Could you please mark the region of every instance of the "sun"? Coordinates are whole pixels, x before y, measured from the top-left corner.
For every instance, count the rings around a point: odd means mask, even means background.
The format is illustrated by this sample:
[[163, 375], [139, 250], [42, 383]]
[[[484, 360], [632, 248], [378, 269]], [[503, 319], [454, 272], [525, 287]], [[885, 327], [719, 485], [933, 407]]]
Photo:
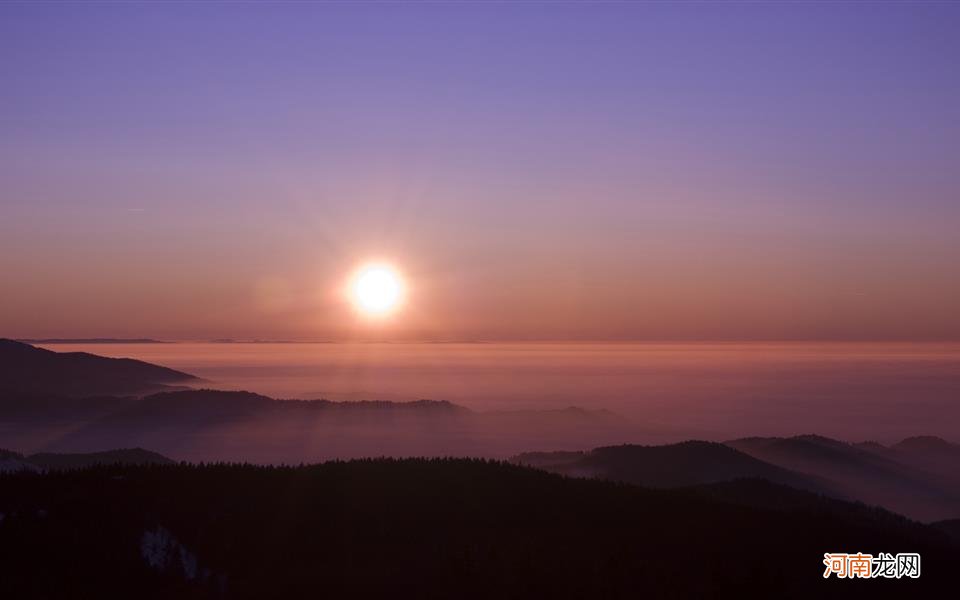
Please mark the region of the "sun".
[[350, 299], [358, 311], [369, 316], [385, 316], [395, 311], [402, 303], [405, 293], [405, 286], [402, 278], [397, 270], [388, 264], [380, 263], [370, 263], [360, 268], [353, 277], [349, 289]]

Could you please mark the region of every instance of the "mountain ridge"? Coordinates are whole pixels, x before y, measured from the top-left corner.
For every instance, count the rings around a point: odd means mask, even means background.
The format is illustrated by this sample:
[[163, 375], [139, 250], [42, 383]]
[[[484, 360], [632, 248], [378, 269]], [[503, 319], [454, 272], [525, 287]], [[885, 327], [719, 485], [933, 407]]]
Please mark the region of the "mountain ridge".
[[52, 394], [70, 397], [142, 394], [165, 389], [173, 389], [174, 384], [199, 383], [200, 379], [190, 374], [138, 360], [126, 358], [110, 358], [83, 352], [56, 352], [0, 337], [0, 392], [7, 393]]

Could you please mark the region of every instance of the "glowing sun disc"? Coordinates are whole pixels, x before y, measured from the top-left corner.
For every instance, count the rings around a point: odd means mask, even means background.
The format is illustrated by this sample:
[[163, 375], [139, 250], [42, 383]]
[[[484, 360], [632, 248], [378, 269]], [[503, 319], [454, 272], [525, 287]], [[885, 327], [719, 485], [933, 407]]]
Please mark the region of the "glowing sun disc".
[[353, 304], [360, 312], [374, 316], [387, 314], [395, 310], [402, 301], [404, 293], [404, 286], [403, 281], [397, 271], [388, 265], [380, 264], [371, 264], [363, 267], [357, 272], [352, 281], [350, 288], [350, 294]]

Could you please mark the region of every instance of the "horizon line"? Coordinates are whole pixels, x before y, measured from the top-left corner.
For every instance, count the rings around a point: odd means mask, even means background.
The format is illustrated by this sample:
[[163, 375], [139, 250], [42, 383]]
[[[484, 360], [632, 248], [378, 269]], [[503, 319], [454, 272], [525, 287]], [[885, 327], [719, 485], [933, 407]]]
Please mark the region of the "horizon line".
[[462, 339], [422, 338], [400, 339], [349, 339], [345, 338], [323, 339], [200, 338], [165, 338], [140, 337], [134, 338], [112, 337], [86, 337], [82, 338], [56, 337], [30, 338], [26, 337], [6, 338], [29, 344], [183, 344], [187, 343], [230, 344], [351, 344], [355, 343], [378, 344], [488, 344], [521, 343], [589, 344], [646, 343], [654, 344], [703, 343], [723, 344], [728, 343], [960, 343], [960, 338], [760, 338], [468, 338]]

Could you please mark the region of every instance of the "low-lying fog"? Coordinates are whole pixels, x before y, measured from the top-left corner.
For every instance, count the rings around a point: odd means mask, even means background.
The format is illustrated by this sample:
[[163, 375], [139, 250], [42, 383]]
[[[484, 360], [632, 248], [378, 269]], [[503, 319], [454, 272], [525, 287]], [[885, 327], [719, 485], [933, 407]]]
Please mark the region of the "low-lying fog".
[[60, 352], [85, 351], [106, 356], [135, 358], [185, 371], [209, 380], [210, 388], [254, 391], [277, 398], [348, 400], [447, 400], [475, 410], [553, 409], [574, 406], [615, 411], [648, 431], [657, 429], [671, 438], [725, 439], [753, 435], [789, 435], [812, 432], [842, 439], [892, 441], [913, 435], [937, 435], [954, 441], [960, 436], [960, 344], [864, 343], [221, 343], [188, 343], [166, 344], [49, 344], [44, 347]]

